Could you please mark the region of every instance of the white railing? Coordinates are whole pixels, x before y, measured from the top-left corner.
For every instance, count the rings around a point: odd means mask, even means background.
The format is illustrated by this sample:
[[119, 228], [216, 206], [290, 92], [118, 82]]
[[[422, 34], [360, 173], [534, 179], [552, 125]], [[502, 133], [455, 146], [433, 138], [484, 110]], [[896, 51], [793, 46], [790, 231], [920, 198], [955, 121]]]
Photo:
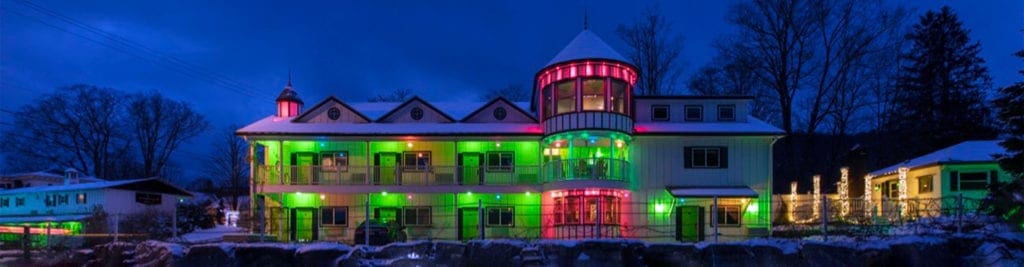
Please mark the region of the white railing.
[[403, 166], [349, 166], [345, 168], [330, 166], [284, 166], [282, 175], [280, 166], [262, 165], [256, 168], [254, 179], [259, 183], [266, 185], [400, 185], [419, 186], [442, 185], [527, 185], [540, 183], [539, 178], [539, 166], [427, 166], [423, 167]]

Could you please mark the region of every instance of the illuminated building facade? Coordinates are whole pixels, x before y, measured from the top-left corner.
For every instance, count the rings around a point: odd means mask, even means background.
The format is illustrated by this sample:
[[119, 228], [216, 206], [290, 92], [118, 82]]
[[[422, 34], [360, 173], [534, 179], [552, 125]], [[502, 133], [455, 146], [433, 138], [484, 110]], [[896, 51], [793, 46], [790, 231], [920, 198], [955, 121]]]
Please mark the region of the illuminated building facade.
[[278, 99], [276, 115], [261, 119], [236, 131], [251, 144], [253, 207], [258, 217], [255, 231], [286, 240], [328, 240], [353, 241], [355, 229], [367, 217], [402, 223], [410, 239], [540, 238], [563, 239], [592, 238], [635, 238], [653, 240], [712, 240], [717, 232], [725, 240], [765, 235], [770, 227], [771, 147], [783, 132], [749, 115], [750, 97], [656, 96], [635, 96], [632, 91], [640, 74], [633, 65], [591, 32], [585, 29], [536, 74], [531, 102], [512, 102], [500, 97], [486, 103], [429, 102], [417, 97], [401, 103], [347, 103], [330, 96], [306, 111], [290, 82]]

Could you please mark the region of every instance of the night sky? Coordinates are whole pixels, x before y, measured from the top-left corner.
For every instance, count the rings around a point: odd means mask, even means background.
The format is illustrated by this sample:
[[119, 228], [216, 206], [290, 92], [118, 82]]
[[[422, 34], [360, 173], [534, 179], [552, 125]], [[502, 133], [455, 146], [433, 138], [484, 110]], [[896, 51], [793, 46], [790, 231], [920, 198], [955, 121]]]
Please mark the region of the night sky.
[[[514, 84], [530, 87], [533, 75], [582, 29], [583, 1], [362, 1], [341, 1], [315, 4], [298, 1], [123, 1], [43, 1], [0, 0], [0, 109], [15, 110], [56, 87], [82, 82], [132, 92], [156, 90], [171, 98], [188, 101], [217, 128], [183, 148], [180, 165], [193, 168], [199, 164], [184, 159], [205, 153], [214, 132], [220, 132], [229, 124], [246, 124], [273, 113], [273, 100], [285, 84], [291, 68], [295, 88], [309, 106], [332, 94], [350, 102], [361, 102], [375, 94], [406, 87], [426, 99], [436, 101], [478, 101], [478, 92]], [[1022, 79], [1016, 72], [1024, 63], [1010, 55], [1024, 46], [1024, 0], [979, 1], [920, 1], [905, 2], [916, 14], [945, 5], [952, 6], [971, 33], [972, 38], [982, 43], [982, 54], [998, 88]], [[681, 60], [685, 62], [681, 83], [715, 54], [711, 42], [732, 30], [724, 18], [733, 1], [664, 1], [659, 6], [685, 40]], [[587, 1], [591, 29], [624, 55], [627, 49], [614, 33], [616, 27], [635, 19], [650, 2], [596, 1]], [[173, 70], [183, 62], [195, 71], [187, 76]], [[0, 126], [9, 127], [10, 113], [0, 111]], [[29, 3], [64, 16], [55, 17], [29, 7]], [[103, 38], [102, 31], [122, 37], [119, 42]], [[77, 27], [84, 24], [95, 29]]]

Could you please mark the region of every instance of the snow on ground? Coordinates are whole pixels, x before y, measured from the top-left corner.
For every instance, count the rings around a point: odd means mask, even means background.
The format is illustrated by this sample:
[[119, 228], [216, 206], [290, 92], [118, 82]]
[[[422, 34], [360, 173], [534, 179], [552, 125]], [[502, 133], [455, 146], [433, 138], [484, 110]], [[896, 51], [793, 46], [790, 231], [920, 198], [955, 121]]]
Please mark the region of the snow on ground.
[[190, 243], [209, 243], [222, 241], [225, 234], [243, 232], [242, 228], [223, 225], [218, 225], [213, 228], [207, 229], [200, 229], [181, 236], [179, 238], [181, 242]]

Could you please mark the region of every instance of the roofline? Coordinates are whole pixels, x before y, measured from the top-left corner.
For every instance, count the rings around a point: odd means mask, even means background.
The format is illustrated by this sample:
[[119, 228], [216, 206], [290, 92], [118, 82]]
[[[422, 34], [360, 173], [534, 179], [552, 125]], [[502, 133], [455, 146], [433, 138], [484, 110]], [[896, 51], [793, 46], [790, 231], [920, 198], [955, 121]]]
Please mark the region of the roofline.
[[635, 132], [631, 135], [638, 136], [764, 136], [785, 137], [785, 133], [773, 132], [744, 132], [742, 133], [732, 132], [668, 132]]
[[297, 116], [290, 121], [297, 122], [309, 114], [314, 110], [327, 103], [331, 100], [333, 100], [337, 102], [354, 113], [368, 122], [372, 122], [373, 121], [363, 114], [342, 101], [338, 98], [333, 95], [331, 95], [318, 103], [301, 114]]
[[[947, 160], [945, 161], [940, 161], [928, 163], [911, 167], [907, 167], [909, 172], [910, 171], [941, 165], [952, 165], [975, 164], [998, 164], [998, 162], [994, 160], [988, 161], [951, 161]], [[873, 174], [879, 170], [873, 172], [869, 172], [868, 175], [874, 175], [873, 179], [894, 174], [896, 174], [901, 166], [897, 166], [896, 170], [883, 173]], [[893, 166], [882, 168], [883, 169], [888, 168]]]
[[237, 132], [238, 135], [249, 136], [327, 136], [356, 137], [380, 137], [387, 136], [391, 137], [396, 136], [402, 136], [406, 137], [411, 136], [450, 136], [454, 137], [465, 136], [493, 136], [497, 137], [506, 136], [543, 136], [543, 133], [524, 133], [520, 132], [498, 133], [381, 133], [367, 134], [363, 133], [355, 134], [331, 132], [290, 133], [272, 132]]
[[[605, 61], [619, 63], [626, 65], [633, 69], [637, 74], [638, 78], [640, 75], [640, 71], [638, 67], [631, 63], [619, 60], [614, 59], [600, 58], [585, 58], [583, 59], [579, 59], [562, 61], [549, 64], [537, 71], [534, 76], [533, 81], [531, 92], [530, 110], [536, 112], [536, 100], [538, 95], [537, 92], [540, 88], [537, 88], [537, 80], [540, 74], [549, 69], [563, 64], [587, 61]], [[635, 86], [629, 90], [635, 90]]]
[[514, 103], [499, 95], [498, 97], [486, 103], [472, 112], [467, 115], [458, 122], [466, 122], [470, 118], [474, 116], [478, 113], [482, 111], [489, 106], [494, 104], [495, 102], [502, 101], [511, 106], [520, 112], [525, 115], [535, 123], [540, 123], [531, 113], [524, 110], [520, 107]]
[[751, 100], [755, 97], [746, 95], [732, 95], [714, 96], [692, 95], [636, 95], [632, 98], [636, 100], [643, 99], [670, 99], [693, 100], [723, 99]]
[[453, 118], [444, 112], [434, 106], [428, 102], [419, 97], [414, 95], [413, 97], [398, 105], [390, 111], [380, 117], [373, 122], [382, 122], [384, 118], [386, 118], [397, 112], [398, 110], [416, 100], [417, 100], [423, 103], [428, 107], [432, 109], [440, 114], [451, 122], [459, 121]]
[[[13, 194], [33, 193], [40, 192], [64, 191], [73, 190], [86, 190], [109, 189], [125, 190], [116, 188], [115, 187], [153, 180], [169, 186], [176, 190], [180, 191], [180, 193], [184, 193], [184, 196], [195, 197], [192, 193], [173, 184], [163, 179], [156, 177], [148, 177], [150, 178], [145, 178], [121, 180], [112, 180], [114, 181], [107, 180], [100, 182], [92, 182], [95, 183], [118, 183], [118, 184], [92, 188], [76, 189], [59, 189], [47, 188], [50, 187], [66, 186], [64, 185], [30, 187], [26, 187], [6, 190], [0, 190], [0, 195]], [[18, 191], [22, 189], [35, 189], [33, 190], [23, 190], [24, 192]], [[181, 194], [167, 193], [169, 194], [178, 195], [183, 195]], [[80, 183], [83, 185], [87, 185], [90, 183]]]

